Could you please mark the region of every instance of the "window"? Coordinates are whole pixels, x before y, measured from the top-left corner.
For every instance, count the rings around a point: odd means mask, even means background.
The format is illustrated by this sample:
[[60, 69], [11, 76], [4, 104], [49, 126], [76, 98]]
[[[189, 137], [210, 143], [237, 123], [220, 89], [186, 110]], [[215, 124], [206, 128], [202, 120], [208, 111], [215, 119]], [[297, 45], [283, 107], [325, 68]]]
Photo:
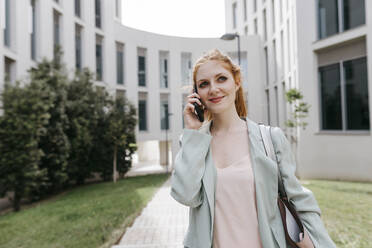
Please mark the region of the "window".
[[370, 130], [369, 119], [368, 90], [367, 61], [366, 57], [356, 59], [325, 66], [319, 68], [321, 106], [322, 128], [324, 130]]
[[102, 81], [103, 79], [103, 60], [102, 49], [103, 39], [102, 37], [97, 35], [96, 38], [96, 80], [98, 81]]
[[339, 31], [338, 14], [338, 0], [319, 0], [318, 3], [318, 9], [319, 31], [319, 38], [323, 38], [329, 36], [338, 32]]
[[36, 60], [36, 31], [37, 33], [36, 26], [36, 0], [31, 0], [31, 28], [32, 28], [30, 36], [31, 48], [31, 59]]
[[265, 69], [266, 81], [266, 85], [270, 84], [269, 83], [269, 72], [268, 53], [267, 47], [264, 48], [265, 64]]
[[53, 14], [54, 32], [53, 30], [54, 42], [54, 54], [56, 53], [57, 49], [61, 44], [61, 38], [60, 29], [61, 31], [60, 25], [60, 21], [61, 15], [56, 11], [54, 11]]
[[11, 0], [5, 0], [5, 19], [4, 36], [4, 45], [8, 47], [10, 47], [11, 41]]
[[365, 23], [365, 0], [344, 0], [343, 3], [343, 18], [344, 30], [347, 30], [361, 25]]
[[247, 19], [247, 0], [243, 0], [243, 6], [244, 4], [243, 8], [244, 14], [243, 12], [244, 20], [245, 22]]
[[337, 33], [365, 24], [365, 0], [318, 0], [318, 35], [320, 39], [324, 38]]
[[282, 23], [283, 19], [283, 5], [282, 1], [284, 0], [279, 0], [279, 4], [280, 4], [279, 8], [280, 12], [280, 23]]
[[147, 129], [147, 101], [144, 99], [140, 99], [139, 102], [138, 110], [139, 116], [139, 130], [142, 131], [146, 131]]
[[272, 16], [272, 30], [274, 34], [275, 31], [275, 4], [274, 0], [272, 0], [271, 4]]
[[270, 99], [269, 90], [267, 89], [265, 90], [266, 96], [267, 111], [267, 115], [268, 125], [271, 125], [270, 110]]
[[95, 23], [96, 27], [101, 28], [101, 1], [99, 0], [95, 0]]
[[254, 34], [256, 34], [257, 36], [258, 32], [258, 27], [257, 20], [255, 17], [254, 22]]
[[138, 85], [141, 86], [146, 86], [146, 58], [145, 53], [146, 55], [146, 50], [144, 49], [138, 49]]
[[76, 24], [75, 27], [75, 66], [77, 70], [81, 70], [82, 68], [82, 28], [80, 25]]
[[282, 96], [283, 112], [283, 118], [286, 122], [287, 118], [287, 108], [286, 93], [286, 85], [284, 80], [282, 83]]
[[274, 82], [276, 81], [277, 77], [277, 59], [276, 44], [276, 40], [274, 39], [272, 44], [273, 48], [273, 67], [274, 71], [273, 72], [273, 76]]
[[4, 57], [4, 81], [13, 82], [15, 81], [15, 61], [7, 57]]
[[181, 80], [183, 85], [186, 85], [191, 83], [192, 66], [191, 61], [191, 53], [181, 53], [181, 78], [182, 76]]
[[168, 57], [169, 57], [167, 52], [159, 52], [159, 56], [160, 58], [159, 62], [160, 68], [160, 88], [168, 88]]
[[291, 44], [290, 35], [290, 29], [289, 18], [287, 21], [287, 57], [288, 66], [287, 68], [289, 73], [291, 69], [290, 70], [291, 62], [291, 46], [290, 42]]
[[233, 2], [232, 9], [233, 26], [234, 30], [237, 26], [237, 15], [236, 17], [237, 12], [236, 14], [237, 8], [237, 3], [235, 2], [234, 4]]
[[81, 17], [81, 0], [75, 0], [75, 16], [80, 17]]
[[246, 25], [244, 29], [244, 33], [247, 37], [248, 33], [248, 26]]
[[257, 0], [253, 0], [253, 11], [256, 12], [257, 10]]
[[115, 0], [115, 14], [116, 18], [119, 18], [120, 20], [121, 16], [121, 0]]
[[281, 74], [283, 78], [284, 76], [284, 34], [282, 29], [281, 33], [281, 37], [280, 35], [281, 41], [281, 66], [280, 64], [281, 68]]
[[117, 75], [117, 84], [124, 84], [124, 45], [120, 43], [117, 43], [116, 46], [116, 61], [117, 69], [116, 67]]
[[266, 13], [266, 9], [264, 9], [263, 12], [263, 28], [264, 34], [263, 32], [264, 38], [265, 42], [267, 39], [267, 20]]
[[[161, 107], [160, 105], [161, 113], [161, 130], [169, 130], [169, 108], [168, 99], [162, 99], [161, 102]], [[165, 96], [161, 96], [161, 98], [167, 97]]]
[[278, 91], [278, 87], [276, 86], [274, 87], [275, 97], [275, 106], [276, 114], [275, 112], [276, 116], [276, 126], [279, 126], [279, 102]]

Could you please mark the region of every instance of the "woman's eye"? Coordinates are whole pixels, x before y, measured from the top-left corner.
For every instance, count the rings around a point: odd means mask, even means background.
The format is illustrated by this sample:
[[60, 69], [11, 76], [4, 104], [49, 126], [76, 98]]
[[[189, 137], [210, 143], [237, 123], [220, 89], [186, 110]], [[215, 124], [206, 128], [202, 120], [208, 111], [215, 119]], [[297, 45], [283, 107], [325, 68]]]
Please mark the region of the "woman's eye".
[[203, 87], [205, 83], [206, 84], [208, 83], [205, 81], [203, 82], [199, 85], [199, 87]]
[[220, 80], [225, 81], [227, 78], [225, 76], [221, 76], [217, 79]]

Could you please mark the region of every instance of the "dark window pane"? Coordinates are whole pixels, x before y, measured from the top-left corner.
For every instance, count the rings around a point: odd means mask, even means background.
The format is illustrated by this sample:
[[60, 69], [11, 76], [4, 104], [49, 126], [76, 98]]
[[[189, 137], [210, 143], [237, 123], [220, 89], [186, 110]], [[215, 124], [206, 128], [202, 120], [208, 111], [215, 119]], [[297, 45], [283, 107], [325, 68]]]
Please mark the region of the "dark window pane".
[[4, 45], [10, 47], [10, 38], [11, 32], [10, 34], [11, 26], [11, 22], [10, 24], [11, 18], [11, 6], [10, 8], [11, 1], [9, 0], [5, 0], [5, 19], [4, 36]]
[[367, 66], [367, 62], [366, 58], [357, 59], [344, 62], [344, 72], [346, 88], [346, 97], [347, 119], [347, 130], [369, 130], [370, 126], [369, 108], [368, 99], [368, 83]]
[[95, 21], [96, 27], [101, 28], [101, 1], [99, 0], [95, 0]]
[[142, 86], [146, 86], [146, 80], [145, 63], [145, 57], [143, 56], [138, 56], [138, 75], [139, 85]]
[[81, 1], [79, 0], [75, 0], [75, 15], [79, 17], [81, 16]]
[[123, 84], [123, 52], [121, 51], [117, 51], [117, 83], [119, 84]]
[[31, 41], [31, 57], [34, 61], [36, 58], [36, 36], [35, 38], [36, 32], [36, 11], [35, 0], [33, 0], [31, 1], [32, 15], [32, 24]]
[[365, 24], [365, 0], [344, 0], [343, 12], [344, 16], [344, 30], [346, 30]]
[[82, 48], [81, 43], [81, 28], [78, 26], [76, 26], [75, 29], [75, 56], [76, 62], [75, 60], [76, 66], [76, 67], [79, 71], [82, 67], [81, 55], [82, 57], [81, 48]]
[[139, 130], [147, 130], [146, 111], [146, 101], [144, 100], [139, 100]]
[[338, 19], [338, 0], [319, 0], [318, 5], [318, 23], [319, 25], [318, 30], [319, 34], [319, 38], [324, 38], [339, 32], [339, 27], [338, 29], [339, 24]]
[[168, 104], [167, 102], [163, 102], [161, 108], [162, 112], [161, 125], [161, 129], [163, 130], [167, 129], [168, 131], [169, 127], [169, 123], [168, 108]]
[[340, 77], [340, 73], [339, 64], [332, 65], [321, 67], [320, 66], [319, 71], [321, 92], [322, 130], [342, 130], [342, 115], [341, 98]]
[[103, 80], [102, 79], [102, 73], [103, 75], [102, 68], [102, 48], [101, 44], [96, 44], [96, 79], [99, 81]]

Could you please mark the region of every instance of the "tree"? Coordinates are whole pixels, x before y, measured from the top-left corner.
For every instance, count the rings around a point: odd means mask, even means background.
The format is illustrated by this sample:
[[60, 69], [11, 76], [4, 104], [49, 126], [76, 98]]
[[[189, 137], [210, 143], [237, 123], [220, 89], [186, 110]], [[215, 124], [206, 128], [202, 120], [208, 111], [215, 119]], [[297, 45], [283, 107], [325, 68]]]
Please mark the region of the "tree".
[[[135, 150], [134, 142], [135, 142], [134, 130], [136, 123], [135, 117], [136, 113], [134, 106], [129, 103], [125, 97], [120, 96], [116, 98], [110, 111], [108, 115], [108, 121], [107, 138], [109, 142], [113, 148], [113, 181], [116, 182], [118, 166], [117, 165], [118, 159], [120, 166], [120, 170], [119, 170], [122, 175], [126, 173], [130, 168], [131, 164], [131, 156]], [[129, 161], [130, 163], [126, 162]]]
[[60, 50], [52, 61], [45, 59], [34, 69], [29, 70], [31, 81], [40, 81], [42, 82], [52, 101], [52, 104], [48, 111], [50, 118], [46, 127], [46, 133], [40, 137], [39, 143], [39, 147], [44, 153], [40, 161], [40, 168], [47, 170], [48, 180], [47, 184], [43, 184], [38, 190], [34, 192], [34, 196], [38, 197], [49, 193], [58, 191], [62, 189], [64, 184], [68, 181], [67, 166], [68, 165], [67, 161], [69, 154], [70, 145], [65, 131], [69, 124], [65, 110], [66, 104], [68, 79], [66, 70], [60, 59], [62, 53]]
[[53, 100], [46, 90], [43, 81], [36, 80], [22, 89], [18, 81], [14, 86], [7, 82], [2, 93], [2, 98], [4, 113], [0, 118], [0, 194], [3, 198], [8, 192], [13, 192], [13, 196], [9, 197], [15, 211], [20, 211], [20, 202], [23, 197], [29, 197], [32, 191], [40, 187], [47, 182], [47, 168], [39, 168], [39, 163], [44, 154], [38, 145], [41, 137], [45, 135], [50, 118], [49, 109], [52, 108]]
[[[297, 151], [298, 145], [298, 128], [302, 127], [303, 130], [305, 130], [308, 123], [303, 120], [308, 116], [310, 105], [302, 100], [304, 95], [297, 89], [293, 88], [286, 92], [286, 100], [291, 106], [291, 116], [287, 121], [286, 119], [285, 125], [290, 128], [290, 143], [294, 144], [295, 152], [294, 151], [296, 162], [298, 162], [298, 155]], [[298, 177], [298, 173], [296, 172], [296, 173]]]

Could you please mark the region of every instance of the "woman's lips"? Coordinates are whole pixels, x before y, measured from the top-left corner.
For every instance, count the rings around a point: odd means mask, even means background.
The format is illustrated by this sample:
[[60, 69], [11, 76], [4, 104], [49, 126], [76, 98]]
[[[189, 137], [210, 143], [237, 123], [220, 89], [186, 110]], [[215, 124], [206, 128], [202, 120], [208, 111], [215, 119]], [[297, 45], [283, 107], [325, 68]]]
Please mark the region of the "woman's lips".
[[216, 103], [220, 102], [224, 96], [221, 97], [217, 98], [215, 98], [210, 100], [211, 102]]

